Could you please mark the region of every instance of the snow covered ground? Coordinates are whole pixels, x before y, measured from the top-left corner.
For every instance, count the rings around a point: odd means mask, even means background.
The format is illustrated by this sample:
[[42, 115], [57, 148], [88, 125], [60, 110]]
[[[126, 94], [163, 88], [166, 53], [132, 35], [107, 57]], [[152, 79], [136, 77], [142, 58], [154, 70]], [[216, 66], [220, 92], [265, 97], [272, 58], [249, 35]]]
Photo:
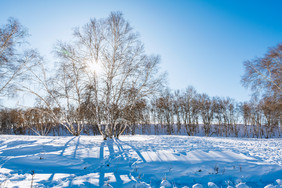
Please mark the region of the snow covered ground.
[[59, 137], [51, 137], [0, 135], [0, 187], [104, 187], [194, 187], [231, 187], [266, 187], [282, 187], [282, 139], [258, 139], [190, 137], [186, 136], [121, 136], [120, 140], [111, 140], [103, 141], [101, 136]]

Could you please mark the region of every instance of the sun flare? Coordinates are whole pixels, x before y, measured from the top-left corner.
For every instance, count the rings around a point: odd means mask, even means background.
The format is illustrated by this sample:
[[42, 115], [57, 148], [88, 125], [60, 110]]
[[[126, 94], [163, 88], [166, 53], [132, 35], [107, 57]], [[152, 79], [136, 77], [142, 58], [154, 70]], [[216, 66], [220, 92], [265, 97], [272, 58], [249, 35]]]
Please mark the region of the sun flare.
[[90, 62], [91, 63], [87, 63], [87, 69], [89, 69], [89, 71], [94, 73], [99, 74], [102, 72], [102, 68], [101, 63], [97, 62], [94, 63]]

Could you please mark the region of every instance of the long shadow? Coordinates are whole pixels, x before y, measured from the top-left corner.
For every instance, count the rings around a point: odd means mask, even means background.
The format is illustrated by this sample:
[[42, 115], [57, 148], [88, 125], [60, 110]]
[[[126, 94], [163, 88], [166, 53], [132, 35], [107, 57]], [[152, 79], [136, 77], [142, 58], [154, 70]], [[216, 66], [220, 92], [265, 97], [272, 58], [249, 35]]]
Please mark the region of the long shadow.
[[77, 141], [76, 145], [73, 156], [73, 158], [76, 158], [77, 152], [79, 145], [80, 141], [80, 137], [79, 135]]
[[60, 156], [64, 156], [63, 155], [69, 143], [75, 139], [76, 137], [75, 136], [72, 138], [67, 142], [66, 143], [63, 148], [62, 152], [61, 152]]
[[121, 144], [120, 143], [118, 139], [114, 139], [114, 141], [119, 150], [120, 154], [121, 152], [124, 157], [124, 160], [131, 160], [128, 155], [128, 154]]
[[[77, 136], [77, 140], [75, 148], [73, 154], [73, 159], [76, 159], [77, 151], [79, 146], [80, 140], [80, 136]], [[69, 186], [68, 184], [69, 187], [73, 187], [72, 183], [73, 185], [73, 178], [71, 178], [69, 182]]]
[[[159, 186], [160, 184], [160, 180], [154, 176], [155, 173], [159, 173], [158, 169], [159, 170], [163, 170], [163, 172], [167, 174], [171, 173], [169, 167], [173, 167], [174, 165], [178, 166], [179, 164], [180, 166], [187, 165], [180, 162], [175, 162], [171, 163], [171, 161], [161, 160], [164, 159], [169, 159], [169, 155], [168, 157], [165, 153], [163, 157], [158, 156], [161, 153], [155, 152], [156, 154], [160, 161], [155, 161], [154, 162], [155, 158], [148, 162], [141, 153], [138, 148], [124, 141], [123, 141], [116, 139], [115, 142], [120, 150], [121, 151], [122, 151], [124, 155], [129, 154], [130, 150], [133, 150], [143, 162], [140, 169], [139, 168], [133, 171], [127, 173], [130, 173], [130, 176], [129, 176], [133, 183], [136, 179], [140, 178], [140, 174], [141, 175], [142, 181], [147, 183], [151, 182], [154, 185]], [[149, 169], [152, 168], [152, 173], [148, 173], [145, 169]], [[124, 148], [124, 146], [128, 146], [128, 148]], [[145, 174], [141, 172], [146, 172]], [[132, 169], [132, 165], [131, 163], [131, 167]], [[134, 179], [131, 178], [133, 177]]]
[[[70, 140], [66, 142], [64, 146], [60, 155], [60, 156], [64, 156], [63, 155], [69, 143], [75, 139], [76, 138], [74, 135], [74, 137], [70, 139]], [[52, 182], [55, 174], [57, 173], [52, 173], [48, 180], [50, 182]]]
[[[55, 140], [53, 139], [47, 142], [40, 143], [34, 146], [30, 146], [30, 144], [32, 144], [37, 141], [36, 140], [32, 141], [13, 141], [6, 144], [10, 147], [15, 147], [15, 148], [3, 150], [1, 154], [0, 155], [0, 161], [1, 165], [0, 166], [6, 168], [13, 170], [11, 173], [29, 173], [32, 171], [30, 170], [35, 170], [35, 173], [39, 172], [42, 173], [50, 173], [51, 171], [51, 175], [46, 182], [48, 181], [48, 184], [52, 183], [55, 174], [59, 172], [63, 173], [68, 172], [74, 172], [77, 170], [73, 170], [58, 168], [55, 166], [53, 166], [57, 164], [52, 164], [51, 167], [46, 166], [45, 164], [42, 168], [42, 166], [36, 166], [36, 160], [34, 164], [30, 164], [29, 162], [25, 163], [20, 162], [22, 166], [19, 166], [18, 161], [20, 161], [25, 158], [23, 157], [27, 155], [31, 157], [36, 156], [42, 152], [60, 152], [58, 155], [63, 156], [65, 151], [67, 148], [70, 142], [74, 140], [77, 137], [73, 137], [66, 142], [64, 146], [61, 146], [45, 145], [51, 143]], [[55, 154], [48, 154], [48, 161], [50, 161]], [[12, 156], [12, 162], [8, 163], [5, 163], [11, 158], [8, 156]], [[45, 157], [41, 158], [42, 157], [39, 158], [40, 154], [37, 159], [45, 161]], [[76, 148], [77, 150], [79, 143], [79, 142], [78, 141]], [[76, 150], [74, 155], [75, 156], [76, 154]]]
[[11, 141], [7, 143], [7, 148], [9, 148], [20, 145], [29, 145], [36, 142], [36, 140], [28, 141], [23, 140], [19, 141], [20, 140], [13, 140], [15, 141]]
[[[113, 140], [109, 140], [100, 142], [100, 150], [98, 154], [98, 158], [96, 157], [83, 158], [83, 164], [89, 164], [90, 166], [83, 169], [83, 166], [74, 168], [66, 166], [56, 166], [56, 160], [68, 160], [71, 156], [71, 160], [77, 159], [79, 155], [79, 151], [82, 149], [81, 142], [82, 144], [81, 137], [77, 137], [77, 141], [75, 136], [67, 139], [61, 146], [53, 146], [53, 150], [50, 146], [44, 146], [47, 152], [55, 150], [59, 154], [48, 154], [45, 159], [43, 157], [42, 161], [47, 160], [51, 162], [53, 157], [58, 157], [51, 166], [48, 165], [38, 166], [39, 168], [35, 166], [29, 166], [29, 163], [25, 164], [26, 172], [30, 172], [30, 169], [34, 169], [36, 174], [37, 173], [51, 174], [47, 179], [37, 182], [49, 186], [54, 186], [58, 183], [55, 179], [55, 174], [60, 173], [74, 174], [77, 176], [85, 175], [93, 172], [99, 173], [99, 177], [96, 177], [99, 182], [97, 182], [99, 187], [103, 187], [104, 183], [108, 181], [107, 176], [108, 172], [114, 176], [108, 176], [115, 178], [115, 182], [109, 183], [115, 187], [120, 187], [124, 186], [122, 178], [120, 175], [129, 175], [130, 171], [127, 160], [128, 158], [130, 161], [130, 157], [125, 158], [123, 152], [127, 152], [120, 144], [115, 144]], [[76, 187], [73, 183], [74, 178], [70, 174], [70, 176], [60, 179], [64, 181], [69, 181], [69, 187]], [[14, 167], [12, 162], [8, 167], [11, 169], [17, 170], [20, 167]], [[69, 157], [69, 148], [70, 146], [74, 149], [71, 155]], [[109, 157], [105, 156], [105, 152], [108, 148], [109, 153]], [[115, 151], [115, 145], [117, 145], [119, 149]], [[94, 185], [89, 183], [90, 187], [97, 187]], [[96, 143], [93, 147], [99, 147]], [[38, 162], [39, 165], [42, 162]], [[30, 150], [35, 150], [31, 148]], [[38, 147], [37, 145], [34, 147]], [[68, 155], [65, 154], [68, 153]]]
[[113, 140], [117, 147], [118, 147], [119, 151], [120, 152], [124, 152], [125, 151], [123, 147], [119, 142], [119, 139], [115, 139]]
[[[59, 182], [62, 181], [67, 181], [68, 183], [68, 187], [81, 187], [78, 185], [73, 185], [74, 176], [73, 178], [71, 174], [74, 174], [79, 177], [93, 172], [99, 172], [99, 168], [94, 169], [92, 165], [88, 166], [87, 168], [87, 164], [83, 170], [83, 166], [81, 166], [81, 170], [77, 169], [66, 169], [62, 168], [54, 169], [51, 168], [44, 171], [46, 173], [51, 172], [51, 174], [47, 181], [45, 180], [38, 182], [51, 187], [57, 185], [58, 181], [56, 179], [54, 182], [54, 177], [56, 173], [65, 173], [70, 174], [70, 176], [60, 179]], [[76, 159], [78, 154], [78, 148], [82, 149], [81, 148], [80, 143], [80, 139], [81, 137], [73, 137], [65, 143], [64, 147], [63, 147], [61, 152], [59, 155], [65, 158], [64, 153], [69, 146], [73, 146], [75, 145], [75, 148], [72, 155], [72, 159]], [[100, 159], [93, 160], [93, 158], [86, 158], [85, 157], [83, 165], [84, 163], [88, 164], [87, 163], [97, 164], [97, 160], [99, 160]], [[103, 153], [105, 143], [102, 142], [100, 146], [100, 157], [102, 161], [104, 157]], [[101, 185], [99, 185], [99, 187], [103, 187], [104, 174], [102, 170], [101, 177], [100, 182], [101, 180]], [[77, 138], [76, 144], [74, 144], [68, 145], [76, 138]], [[87, 182], [90, 187], [94, 186]], [[67, 156], [65, 160], [69, 160]]]
[[[99, 187], [102, 187], [104, 184], [104, 178], [105, 174], [102, 168], [102, 166], [100, 166], [99, 181]], [[100, 161], [103, 161], [104, 157], [104, 151], [105, 141], [103, 141], [100, 146], [100, 153], [99, 158], [100, 156]]]
[[[39, 154], [42, 152], [54, 152], [62, 150], [61, 154], [60, 155], [62, 156], [67, 147], [67, 145], [76, 137], [72, 137], [64, 146], [60, 146], [46, 145], [47, 144], [54, 140], [54, 139], [48, 142], [37, 145], [33, 146], [25, 146], [36, 142], [36, 140], [32, 141], [14, 141], [10, 143], [7, 144], [7, 145], [16, 147], [15, 148], [2, 150], [2, 152], [0, 155], [0, 159], [1, 159], [0, 163], [1, 167], [4, 167], [15, 170], [18, 170], [19, 167], [12, 163], [10, 164], [5, 163], [10, 159], [10, 156], [14, 156], [13, 157], [11, 160], [16, 160], [18, 159], [14, 157], [20, 157], [21, 158], [22, 156]], [[23, 147], [18, 147], [15, 146], [21, 146]], [[25, 165], [29, 165], [27, 164], [22, 164]], [[40, 169], [43, 170], [47, 170], [45, 169]]]
[[[113, 169], [111, 170], [113, 173], [116, 179], [116, 183], [112, 184], [116, 186], [113, 187], [118, 187], [122, 186], [123, 181], [121, 179], [118, 173], [117, 174], [118, 167], [117, 165], [117, 169]], [[113, 157], [117, 156], [116, 155], [116, 154], [113, 147], [114, 140], [110, 139], [109, 141], [108, 139], [106, 143], [109, 150], [109, 155]], [[107, 164], [107, 166], [109, 166], [112, 164]]]
[[[131, 181], [125, 184], [120, 184], [120, 186], [124, 186], [127, 184], [132, 184], [132, 182], [136, 182], [136, 179], [140, 178], [140, 171], [137, 172], [137, 169], [133, 169], [133, 166], [132, 166], [137, 160], [138, 162], [138, 158], [131, 158], [130, 155], [129, 155], [132, 150], [137, 154], [144, 164], [146, 163], [147, 165], [147, 161], [146, 160], [138, 149], [132, 145], [118, 139], [114, 139], [115, 143], [124, 157], [123, 158], [125, 161], [130, 161], [129, 166], [127, 162], [127, 167], [129, 167], [128, 171], [124, 171], [128, 176]], [[143, 182], [146, 178], [147, 179], [149, 180], [151, 175], [147, 176], [145, 175], [146, 176], [144, 180], [142, 180]], [[128, 148], [124, 148], [124, 146], [128, 146]], [[130, 185], [134, 187], [136, 185]], [[142, 175], [144, 176], [144, 174]]]
[[147, 162], [143, 156], [138, 149], [134, 147], [134, 146], [127, 143], [118, 139], [116, 139], [116, 142], [120, 144], [120, 145], [124, 144], [122, 145], [127, 145], [133, 149], [144, 163], [146, 163]]
[[36, 140], [30, 141], [17, 141], [19, 140], [15, 141], [8, 142], [6, 148], [2, 149], [1, 148], [2, 152], [0, 155], [0, 157], [3, 156], [10, 156], [12, 152], [13, 157], [14, 156], [22, 155], [22, 151], [25, 155], [30, 154], [34, 154], [34, 149], [32, 150], [31, 148], [35, 147], [33, 146], [28, 146], [36, 142]]
[[48, 143], [52, 143], [57, 139], [51, 139], [50, 141], [42, 143], [45, 145], [50, 144]]

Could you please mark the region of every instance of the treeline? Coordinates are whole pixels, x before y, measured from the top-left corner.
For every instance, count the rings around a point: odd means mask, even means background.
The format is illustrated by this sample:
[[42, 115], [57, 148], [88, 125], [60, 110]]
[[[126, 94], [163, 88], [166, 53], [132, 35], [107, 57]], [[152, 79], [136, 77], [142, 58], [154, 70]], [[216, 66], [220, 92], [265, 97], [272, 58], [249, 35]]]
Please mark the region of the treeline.
[[[172, 94], [171, 92], [165, 92], [161, 97], [156, 99], [153, 103], [152, 110], [155, 124], [163, 124], [167, 125], [167, 133], [170, 134], [174, 131], [179, 131], [182, 125], [184, 126], [188, 135], [192, 136], [199, 132], [198, 128], [199, 126], [199, 122], [204, 125], [201, 128], [205, 136], [212, 136], [213, 134], [219, 136], [228, 136], [232, 135], [236, 136], [253, 137], [263, 137], [268, 138], [277, 135], [281, 136], [281, 111], [282, 107], [281, 100], [276, 97], [265, 97], [259, 100], [254, 97], [251, 101], [242, 103], [230, 98], [214, 97], [210, 97], [206, 94], [198, 94], [193, 87], [189, 87], [183, 92], [176, 91]], [[175, 124], [179, 126], [178, 130], [172, 130], [171, 125]], [[243, 134], [239, 135], [242, 130], [240, 129], [244, 129]]]
[[[168, 89], [159, 96], [150, 101], [142, 100], [135, 104], [134, 108], [126, 110], [113, 106], [111, 111], [116, 113], [117, 122], [120, 113], [126, 113], [125, 117], [127, 126], [123, 133], [126, 134], [154, 134], [166, 134], [170, 135], [181, 134], [186, 134], [190, 136], [198, 135], [213, 136], [226, 136], [263, 138], [280, 137], [282, 132], [281, 125], [281, 102], [278, 98], [272, 97], [265, 97], [259, 100], [254, 97], [251, 101], [242, 103], [230, 98], [215, 97], [211, 97], [206, 94], [199, 94], [193, 87], [189, 87], [184, 91], [176, 91], [172, 92]], [[66, 126], [59, 123], [53, 119], [48, 108], [41, 108], [37, 107], [24, 110], [6, 109], [0, 111], [0, 134], [26, 134], [49, 135], [63, 135], [67, 132], [74, 134], [66, 128]], [[73, 119], [72, 125], [66, 125], [76, 130], [80, 125], [81, 134], [94, 135], [100, 134], [98, 125], [94, 122], [98, 122], [94, 119], [91, 108], [97, 108], [92, 104], [89, 103], [82, 108], [78, 109], [74, 109], [67, 115]], [[52, 113], [56, 113], [56, 117], [61, 118], [62, 109], [52, 109]], [[102, 129], [105, 129], [105, 125], [101, 122], [105, 115], [101, 110], [99, 124], [102, 124]]]
[[68, 42], [59, 42], [55, 45], [56, 65], [51, 67], [36, 50], [24, 47], [26, 43], [27, 30], [15, 19], [9, 19], [7, 24], [0, 27], [0, 97], [4, 99], [9, 96], [18, 94], [34, 96], [36, 104], [29, 104], [30, 107], [17, 106], [12, 109], [0, 105], [0, 134], [15, 134], [60, 135], [69, 134], [77, 136], [81, 134], [101, 134], [104, 139], [118, 137], [123, 134], [151, 134], [152, 130], [156, 134], [180, 134], [214, 136], [238, 136], [263, 138], [268, 138], [281, 135], [282, 87], [282, 43], [271, 49], [264, 57], [244, 62], [245, 72], [242, 78], [242, 84], [246, 87], [250, 87], [257, 94], [248, 102], [241, 103], [229, 98], [211, 97], [206, 94], [199, 94], [192, 86], [183, 91], [171, 91], [167, 89], [166, 74], [159, 72], [160, 57], [156, 55], [149, 55], [145, 53], [144, 46], [138, 34], [120, 12], [112, 12], [106, 19], [92, 19], [82, 27], [74, 30], [72, 40]]

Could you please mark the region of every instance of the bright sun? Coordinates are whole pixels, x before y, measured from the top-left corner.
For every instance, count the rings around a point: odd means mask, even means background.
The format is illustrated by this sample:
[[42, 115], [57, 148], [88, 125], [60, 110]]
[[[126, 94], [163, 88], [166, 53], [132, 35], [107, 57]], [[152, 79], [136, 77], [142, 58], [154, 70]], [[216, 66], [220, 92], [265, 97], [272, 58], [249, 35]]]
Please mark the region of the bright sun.
[[97, 63], [98, 62], [93, 63], [91, 62], [87, 64], [88, 66], [89, 71], [94, 72], [92, 73], [100, 74], [102, 72], [102, 68], [100, 63], [99, 62]]

